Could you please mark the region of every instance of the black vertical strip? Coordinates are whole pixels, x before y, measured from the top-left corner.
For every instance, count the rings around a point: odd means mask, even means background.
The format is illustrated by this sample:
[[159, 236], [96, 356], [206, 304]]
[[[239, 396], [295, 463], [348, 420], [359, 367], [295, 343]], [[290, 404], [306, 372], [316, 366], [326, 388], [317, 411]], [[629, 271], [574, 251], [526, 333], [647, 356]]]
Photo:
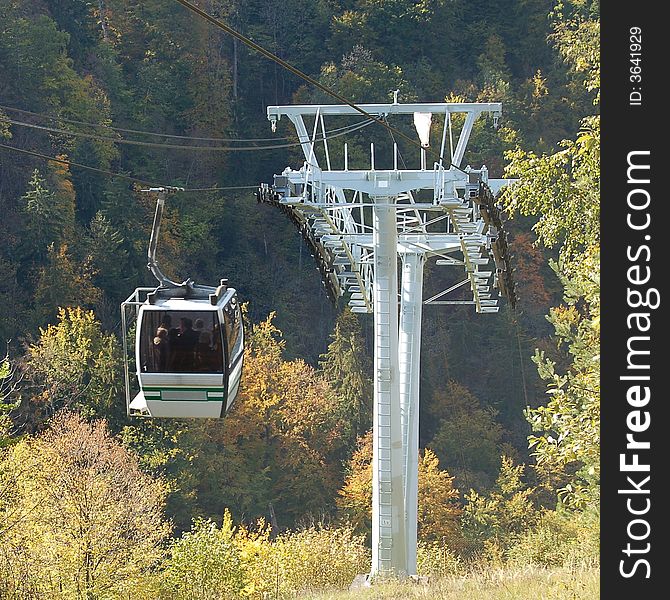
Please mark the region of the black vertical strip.
[[601, 589], [603, 598], [656, 598], [667, 575], [665, 515], [670, 508], [668, 500], [668, 449], [667, 372], [667, 328], [661, 314], [670, 298], [666, 293], [667, 268], [666, 195], [661, 189], [666, 173], [664, 152], [667, 111], [662, 109], [662, 81], [668, 77], [667, 58], [670, 33], [661, 31], [663, 17], [654, 3], [617, 4], [610, 1], [602, 6], [601, 31], [602, 67], [602, 151], [601, 160], [602, 252], [602, 410]]

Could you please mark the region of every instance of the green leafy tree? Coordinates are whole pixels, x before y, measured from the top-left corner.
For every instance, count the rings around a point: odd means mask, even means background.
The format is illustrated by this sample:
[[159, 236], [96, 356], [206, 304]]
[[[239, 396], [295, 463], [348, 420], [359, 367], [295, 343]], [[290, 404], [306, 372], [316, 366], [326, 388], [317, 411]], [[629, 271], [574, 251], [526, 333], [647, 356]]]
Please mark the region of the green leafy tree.
[[176, 600], [221, 600], [228, 599], [232, 600], [245, 597], [246, 575], [235, 538], [235, 532], [230, 514], [226, 511], [220, 529], [212, 521], [199, 519], [195, 521], [191, 530], [185, 533], [172, 544], [163, 584], [167, 596]]
[[25, 203], [27, 237], [25, 243], [29, 251], [37, 252], [39, 258], [43, 258], [49, 245], [53, 244], [59, 247], [73, 239], [75, 215], [75, 200], [73, 190], [66, 176], [66, 172], [57, 163], [53, 163], [50, 171], [54, 179], [60, 179], [58, 191], [51, 191], [49, 185], [38, 169], [34, 169], [28, 190], [22, 198]]
[[[46, 88], [48, 96], [58, 91], [58, 87], [72, 82], [76, 75], [67, 61], [66, 48], [69, 38], [68, 34], [58, 30], [56, 23], [46, 15], [30, 16], [30, 7], [26, 5], [20, 7], [19, 3], [3, 0], [0, 7], [0, 14], [3, 18], [0, 33], [0, 61], [6, 68], [5, 75], [6, 83], [9, 87], [9, 99], [15, 101], [21, 89], [27, 98], [34, 100], [42, 99]], [[13, 53], [13, 61], [7, 58]]]
[[[124, 446], [135, 455], [142, 470], [152, 476], [165, 482], [167, 494], [165, 508], [177, 531], [187, 530], [195, 517], [218, 515], [219, 503], [214, 508], [200, 498], [200, 491], [210, 485], [216, 488], [217, 480], [212, 481], [214, 475], [200, 468], [197, 460], [208, 441], [203, 428], [187, 420], [177, 419], [141, 419], [122, 426], [120, 437]], [[220, 462], [224, 459], [219, 452], [209, 457], [213, 462]], [[236, 483], [240, 474], [236, 473], [230, 477]], [[223, 468], [227, 465], [216, 465]]]
[[[545, 351], [537, 350], [533, 360], [537, 365], [540, 376], [547, 382], [550, 399], [546, 405], [527, 409], [526, 415], [536, 434], [529, 436], [529, 442], [539, 463], [551, 469], [568, 469], [573, 474], [558, 494], [568, 503], [577, 507], [598, 503], [600, 471], [600, 374], [599, 370], [600, 336], [600, 299], [599, 262], [596, 254], [590, 269], [591, 276], [573, 278], [560, 274], [565, 289], [564, 306], [552, 308], [548, 317], [554, 328], [559, 343], [570, 357], [569, 369], [558, 369], [556, 362], [547, 357]], [[587, 268], [588, 262], [581, 265]]]
[[23, 398], [22, 410], [35, 428], [61, 408], [79, 411], [85, 418], [108, 417], [116, 430], [123, 413], [121, 363], [121, 352], [114, 336], [103, 332], [93, 313], [77, 307], [59, 309], [58, 323], [41, 330], [40, 340], [28, 348], [24, 369], [25, 377], [21, 391]]
[[539, 515], [531, 500], [533, 488], [526, 486], [522, 479], [525, 469], [525, 465], [515, 465], [510, 458], [503, 456], [499, 473], [493, 488], [488, 494], [481, 494], [473, 490], [464, 496], [465, 503], [462, 521], [463, 533], [469, 545], [469, 552], [487, 552], [490, 558], [501, 558], [507, 549], [519, 540], [524, 533], [532, 527]]
[[[599, 447], [600, 391], [599, 387], [600, 249], [600, 122], [597, 114], [584, 117], [578, 139], [562, 141], [561, 150], [551, 155], [537, 156], [519, 149], [509, 154], [508, 175], [519, 179], [504, 195], [503, 201], [510, 212], [536, 216], [538, 220], [534, 227], [539, 243], [547, 247], [559, 247], [558, 260], [551, 264], [563, 284], [565, 305], [551, 310], [548, 318], [554, 327], [560, 345], [567, 352], [568, 366], [562, 369], [542, 351], [537, 352], [535, 358], [540, 376], [549, 382], [548, 394], [552, 397], [547, 405], [527, 410], [527, 418], [539, 435], [530, 436], [530, 444], [538, 461], [551, 469], [569, 469], [572, 476], [561, 492], [563, 499], [576, 507], [597, 502], [599, 497]], [[598, 105], [600, 73], [597, 14], [589, 14], [587, 4], [576, 4], [572, 6], [557, 5], [553, 39], [561, 55], [587, 90], [595, 95], [594, 104]]]
[[585, 266], [579, 269], [583, 260], [590, 267], [591, 256], [599, 249], [600, 231], [599, 225], [600, 215], [599, 174], [600, 162], [600, 142], [599, 117], [594, 116], [583, 119], [580, 135], [575, 141], [566, 140], [561, 143], [562, 150], [554, 154], [539, 157], [532, 153], [518, 149], [507, 154], [510, 161], [506, 175], [520, 180], [505, 191], [504, 199], [507, 209], [513, 213], [537, 216], [538, 220], [533, 228], [539, 242], [548, 247], [560, 246], [561, 270], [570, 276], [585, 271]]
[[[408, 101], [412, 96], [412, 91], [400, 67], [387, 65], [380, 61], [375, 60], [371, 52], [361, 45], [357, 45], [348, 53], [344, 56], [339, 64], [330, 63], [322, 67], [320, 79], [321, 83], [338, 92], [353, 102], [372, 102], [377, 101], [384, 102], [389, 100], [391, 90], [399, 89], [403, 100]], [[319, 95], [315, 101], [325, 101]]]
[[463, 386], [450, 380], [443, 391], [438, 391], [429, 408], [432, 418], [440, 423], [430, 445], [449, 472], [455, 474], [460, 487], [488, 487], [493, 480], [497, 471], [503, 436], [503, 428], [495, 419], [495, 410], [482, 407], [477, 398]]

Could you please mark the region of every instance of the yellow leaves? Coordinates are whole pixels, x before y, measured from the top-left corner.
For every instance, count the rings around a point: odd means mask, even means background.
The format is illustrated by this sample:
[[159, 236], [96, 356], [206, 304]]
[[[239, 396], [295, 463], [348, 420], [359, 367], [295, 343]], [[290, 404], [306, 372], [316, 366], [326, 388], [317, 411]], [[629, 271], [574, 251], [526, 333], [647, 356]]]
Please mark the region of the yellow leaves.
[[104, 423], [86, 424], [78, 416], [63, 414], [54, 420], [50, 430], [37, 437], [20, 442], [6, 456], [0, 465], [0, 491], [9, 481], [12, 491], [10, 498], [0, 492], [0, 514], [10, 516], [0, 534], [3, 546], [9, 551], [0, 555], [0, 574], [12, 573], [1, 562], [19, 552], [28, 569], [21, 577], [2, 581], [0, 588], [11, 589], [17, 597], [28, 597], [28, 590], [39, 590], [41, 597], [75, 597], [78, 592], [92, 598], [114, 596], [121, 586], [137, 587], [139, 593], [147, 583], [146, 578], [162, 554], [161, 543], [170, 530], [161, 513], [166, 490], [163, 485], [140, 472], [135, 459], [128, 454], [109, 436]]
[[[419, 461], [419, 499], [418, 503], [419, 537], [424, 540], [446, 540], [453, 548], [461, 545], [458, 520], [462, 511], [458, 503], [460, 493], [453, 486], [453, 478], [446, 471], [439, 469], [439, 459], [431, 449], [425, 449]], [[339, 494], [337, 504], [341, 514], [358, 530], [368, 527], [371, 514], [372, 484], [372, 436], [371, 432], [359, 439], [359, 445], [349, 464], [349, 473]]]
[[357, 573], [364, 572], [369, 566], [369, 556], [362, 537], [355, 535], [349, 527], [331, 528], [319, 524], [294, 532], [286, 532], [271, 541], [269, 527], [262, 519], [252, 528], [242, 525], [234, 527], [227, 509], [220, 529], [210, 521], [197, 520], [191, 530], [174, 543], [171, 556], [165, 563], [165, 591], [170, 598], [176, 600], [188, 599], [229, 600], [244, 598], [259, 600], [269, 597], [278, 598], [291, 598], [305, 591], [347, 587]]
[[468, 100], [465, 96], [457, 94], [452, 91], [448, 93], [445, 97], [444, 102], [449, 103], [464, 103], [468, 101]]
[[349, 471], [342, 488], [338, 491], [337, 505], [340, 513], [360, 531], [368, 528], [371, 515], [372, 485], [372, 431], [359, 438], [358, 447], [349, 462]]
[[459, 520], [462, 510], [457, 503], [459, 499], [459, 491], [453, 487], [453, 479], [445, 470], [440, 470], [438, 457], [429, 449], [425, 449], [419, 463], [419, 536], [424, 540], [446, 540], [452, 548], [460, 546]]
[[548, 89], [546, 83], [546, 78], [542, 74], [541, 70], [538, 70], [535, 74], [532, 79], [533, 88], [532, 92], [532, 96], [534, 100], [539, 100], [539, 99], [548, 95]]
[[296, 593], [347, 587], [358, 573], [365, 572], [369, 565], [368, 553], [364, 545], [362, 536], [356, 536], [349, 527], [331, 528], [320, 525], [279, 536], [274, 544], [276, 563], [279, 567], [279, 581], [283, 592]]
[[243, 494], [248, 514], [254, 515], [266, 512], [268, 502], [272, 502], [280, 519], [285, 523], [310, 513], [317, 514], [326, 511], [340, 484], [340, 465], [336, 454], [342, 446], [340, 433], [342, 426], [337, 413], [337, 398], [322, 376], [302, 360], [287, 361], [282, 359], [283, 341], [271, 314], [265, 321], [247, 327], [247, 344], [243, 377], [239, 398], [222, 425], [220, 433], [214, 433], [227, 456], [227, 470], [233, 465], [242, 478], [227, 478], [234, 486], [245, 480], [254, 490], [230, 491], [229, 499]]
[[[61, 162], [51, 161], [48, 163], [49, 169], [55, 181], [56, 191], [66, 195], [74, 201], [75, 195], [74, 187], [70, 179], [71, 175], [69, 169], [69, 165]], [[67, 155], [60, 154], [55, 157], [60, 160], [67, 160]]]
[[110, 414], [108, 409], [116, 400], [120, 400], [120, 375], [121, 361], [120, 350], [113, 336], [102, 332], [94, 314], [79, 307], [69, 308], [60, 308], [58, 312], [58, 323], [41, 330], [40, 340], [28, 348], [26, 389], [32, 393], [31, 408], [46, 407], [49, 413], [58, 407], [75, 405], [86, 411], [88, 415], [104, 412]]
[[598, 336], [600, 333], [600, 315], [596, 315], [592, 320], [590, 324], [590, 326]]

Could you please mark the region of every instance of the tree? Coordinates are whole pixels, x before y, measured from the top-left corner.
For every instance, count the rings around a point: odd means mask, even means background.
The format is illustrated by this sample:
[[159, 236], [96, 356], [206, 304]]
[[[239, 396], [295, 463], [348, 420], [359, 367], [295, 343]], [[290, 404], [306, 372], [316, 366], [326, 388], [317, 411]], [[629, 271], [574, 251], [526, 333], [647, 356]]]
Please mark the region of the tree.
[[343, 486], [340, 490], [337, 502], [340, 515], [358, 531], [370, 533], [371, 527], [372, 476], [372, 431], [359, 438], [358, 445], [347, 466], [347, 474]]
[[513, 214], [532, 215], [539, 217], [533, 228], [539, 243], [547, 247], [560, 246], [559, 258], [563, 272], [573, 276], [579, 272], [582, 261], [589, 262], [590, 257], [599, 248], [600, 232], [599, 224], [600, 216], [599, 175], [600, 161], [600, 140], [599, 117], [594, 116], [583, 119], [580, 135], [575, 141], [567, 140], [561, 142], [562, 150], [554, 154], [540, 156], [518, 149], [507, 154], [510, 163], [506, 172], [508, 176], [519, 180], [514, 185], [508, 187], [503, 196], [506, 208]]
[[21, 409], [33, 428], [39, 427], [44, 421], [63, 408], [77, 411], [87, 418], [104, 417], [110, 418], [116, 429], [123, 412], [121, 366], [121, 353], [114, 335], [103, 333], [93, 313], [78, 308], [59, 309], [58, 323], [41, 330], [41, 336], [38, 342], [28, 347], [24, 368], [25, 380], [22, 387], [23, 403]]
[[246, 574], [235, 537], [235, 531], [230, 513], [226, 511], [221, 528], [211, 521], [199, 519], [194, 521], [192, 529], [173, 542], [165, 573], [163, 586], [170, 598], [177, 600], [218, 600], [243, 598], [246, 585]]
[[419, 535], [422, 541], [443, 541], [454, 550], [460, 545], [459, 524], [461, 513], [461, 508], [459, 504], [459, 490], [454, 487], [454, 479], [447, 471], [440, 469], [438, 456], [427, 447], [423, 452], [419, 464], [419, 496], [418, 513]]
[[58, 163], [51, 163], [50, 172], [55, 183], [60, 189], [56, 191], [51, 191], [47, 182], [38, 169], [34, 170], [26, 192], [22, 198], [25, 203], [24, 208], [27, 219], [26, 227], [28, 235], [25, 242], [28, 251], [36, 252], [38, 257], [43, 258], [49, 245], [54, 243], [57, 247], [72, 240], [74, 232], [75, 210], [74, 192], [62, 168]]
[[4, 259], [0, 255], [0, 343], [6, 343], [10, 341], [17, 341], [24, 330], [28, 311], [26, 307], [28, 300], [24, 291], [20, 286], [17, 279], [18, 269], [18, 264]]
[[[410, 101], [412, 97], [412, 91], [400, 67], [393, 65], [389, 65], [374, 59], [373, 54], [363, 46], [357, 45], [352, 48], [350, 52], [343, 56], [339, 64], [329, 63], [323, 66], [321, 70], [320, 82], [354, 102], [385, 102], [389, 100], [390, 94], [389, 90], [400, 89], [401, 97], [406, 101]], [[314, 102], [325, 102], [324, 92], [315, 92]]]
[[439, 425], [430, 445], [448, 470], [456, 475], [459, 485], [478, 488], [488, 487], [493, 480], [498, 467], [504, 428], [495, 420], [495, 411], [490, 408], [483, 408], [477, 398], [463, 386], [453, 381], [448, 381], [445, 390], [437, 392], [429, 410], [432, 417]]
[[[550, 468], [569, 469], [573, 477], [562, 491], [563, 499], [575, 506], [597, 503], [599, 496], [599, 441], [600, 395], [599, 391], [600, 241], [599, 219], [600, 213], [599, 173], [600, 169], [600, 122], [597, 114], [584, 117], [578, 139], [562, 141], [561, 150], [551, 155], [537, 156], [519, 149], [509, 154], [510, 162], [507, 174], [520, 180], [506, 191], [503, 200], [509, 212], [535, 216], [539, 218], [534, 227], [539, 243], [547, 247], [559, 246], [558, 260], [552, 266], [563, 284], [565, 305], [551, 310], [548, 319], [554, 326], [560, 347], [568, 351], [569, 365], [562, 373], [543, 351], [536, 351], [535, 361], [541, 377], [549, 382], [550, 402], [545, 406], [527, 409], [526, 417], [539, 434], [528, 438], [537, 460]], [[594, 105], [599, 103], [599, 20], [589, 13], [587, 4], [576, 4], [567, 8], [562, 3], [554, 13], [554, 33], [552, 37], [561, 55], [587, 90], [595, 94]]]
[[236, 519], [253, 519], [267, 515], [272, 504], [279, 528], [294, 526], [300, 519], [334, 513], [334, 498], [342, 480], [343, 426], [339, 413], [337, 397], [324, 378], [302, 360], [287, 361], [282, 358], [284, 343], [271, 315], [265, 321], [246, 327], [244, 368], [241, 389], [233, 407], [224, 420], [209, 420], [196, 423], [174, 420], [159, 420], [127, 426], [123, 433], [125, 442], [139, 454], [143, 465], [153, 473], [164, 476], [170, 483], [169, 508], [180, 528], [188, 528], [193, 515], [216, 519], [229, 507]]
[[105, 217], [104, 213], [99, 211], [90, 223], [89, 253], [94, 273], [93, 280], [98, 287], [116, 299], [127, 294], [125, 290], [117, 288], [127, 279], [128, 263], [128, 254], [125, 248], [124, 239], [119, 231], [113, 227], [109, 220]]
[[[418, 533], [420, 540], [429, 542], [441, 540], [451, 548], [460, 548], [462, 543], [459, 528], [459, 520], [461, 509], [458, 503], [459, 493], [453, 486], [454, 479], [445, 471], [439, 468], [439, 458], [427, 447], [420, 457], [418, 468]], [[342, 487], [339, 492], [338, 505], [340, 516], [354, 526], [355, 530], [369, 534], [371, 530], [372, 502], [372, 431], [359, 439], [359, 445], [348, 465], [348, 474]]]
[[338, 397], [340, 418], [344, 424], [348, 449], [354, 449], [357, 438], [367, 432], [372, 423], [372, 406], [373, 384], [371, 377], [372, 367], [371, 361], [366, 351], [360, 324], [355, 314], [347, 308], [338, 316], [327, 352], [320, 356], [320, 370]]
[[266, 320], [248, 329], [242, 385], [235, 407], [222, 423], [206, 424], [208, 441], [196, 465], [203, 473], [200, 494], [211, 507], [218, 507], [218, 514], [228, 505], [253, 518], [267, 513], [269, 503], [273, 504], [278, 520], [282, 526], [295, 523], [298, 518], [332, 512], [334, 497], [341, 481], [340, 465], [334, 458], [341, 455], [342, 441], [342, 425], [337, 408], [337, 397], [324, 379], [302, 360], [285, 361], [281, 358], [284, 345], [280, 331], [272, 324], [272, 313]]
[[88, 257], [83, 264], [78, 264], [70, 254], [68, 246], [64, 244], [58, 247], [51, 243], [47, 250], [46, 264], [39, 269], [37, 282], [34, 293], [35, 308], [34, 312], [36, 324], [41, 325], [49, 322], [54, 319], [60, 307], [71, 307], [80, 306], [93, 307], [100, 299], [100, 290], [92, 284], [93, 270]]
[[357, 0], [349, 6], [341, 6], [340, 13], [333, 16], [330, 44], [337, 56], [348, 52], [358, 40], [365, 39], [365, 44], [378, 56], [392, 56], [396, 64], [401, 64], [410, 74], [414, 65], [422, 59], [429, 58], [439, 82], [444, 81], [441, 70], [445, 70], [447, 76], [454, 74], [454, 66], [449, 64], [449, 59], [456, 48], [460, 8], [456, 3], [443, 0], [398, 0], [391, 2], [376, 0]]
[[18, 407], [18, 401], [15, 397], [14, 391], [17, 385], [16, 376], [16, 366], [10, 360], [9, 353], [7, 353], [4, 358], [0, 360], [0, 450], [12, 441], [10, 435], [12, 424], [10, 412]]
[[522, 534], [531, 528], [539, 516], [531, 500], [532, 488], [526, 486], [522, 480], [525, 469], [524, 465], [515, 465], [509, 457], [503, 456], [498, 477], [494, 487], [489, 494], [484, 495], [472, 490], [464, 496], [466, 502], [463, 514], [463, 532], [472, 552], [487, 550], [489, 554], [498, 557], [521, 538]]
[[124, 597], [151, 598], [152, 574], [163, 554], [162, 543], [170, 531], [162, 513], [165, 485], [140, 472], [135, 459], [111, 437], [103, 420], [88, 424], [72, 413], [61, 413], [54, 420], [50, 428], [36, 437], [23, 440], [11, 449], [0, 465], [0, 487], [4, 492], [0, 497], [1, 526], [0, 531], [0, 594], [5, 598], [45, 597], [86, 599]]
[[[199, 489], [208, 485], [215, 487], [218, 482], [213, 473], [202, 469], [197, 460], [207, 443], [206, 432], [203, 428], [190, 420], [174, 419], [155, 419], [135, 419], [130, 423], [123, 426], [120, 436], [124, 446], [136, 456], [141, 469], [152, 476], [165, 482], [167, 491], [165, 511], [174, 524], [175, 530], [179, 532], [187, 530], [195, 517], [205, 515], [220, 516], [219, 503], [214, 508], [210, 506], [199, 497]], [[216, 464], [222, 462], [223, 456], [219, 453], [207, 457]], [[238, 480], [239, 474], [235, 473], [230, 477], [234, 481]], [[222, 469], [230, 466], [217, 464]]]
[[[600, 304], [599, 259], [597, 255], [592, 257], [591, 276], [574, 278], [559, 274], [565, 287], [564, 306], [551, 309], [548, 319], [554, 326], [558, 344], [569, 354], [571, 365], [563, 371], [557, 369], [556, 361], [547, 357], [545, 351], [537, 350], [533, 359], [542, 378], [547, 381], [549, 400], [546, 405], [527, 409], [526, 416], [537, 435], [531, 435], [528, 440], [539, 465], [561, 470], [570, 467], [571, 477], [558, 494], [569, 504], [578, 507], [599, 503], [600, 453], [600, 375], [599, 371], [600, 335]], [[588, 267], [588, 263], [582, 263], [582, 267]]]

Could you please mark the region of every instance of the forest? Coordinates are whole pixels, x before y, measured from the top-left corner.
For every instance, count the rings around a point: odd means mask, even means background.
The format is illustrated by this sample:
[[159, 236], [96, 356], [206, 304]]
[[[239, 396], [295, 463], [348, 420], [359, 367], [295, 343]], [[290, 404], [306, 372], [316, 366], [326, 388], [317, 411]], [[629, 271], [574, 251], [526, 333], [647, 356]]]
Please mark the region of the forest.
[[[316, 597], [324, 590], [346, 590], [356, 575], [369, 571], [372, 479], [372, 318], [329, 300], [313, 259], [294, 225], [272, 206], [257, 203], [253, 190], [289, 165], [297, 169], [304, 161], [299, 147], [273, 147], [297, 140], [289, 123], [280, 122], [274, 135], [266, 118], [267, 105], [332, 103], [322, 92], [170, 0], [0, 0], [0, 208], [3, 218], [0, 248], [0, 599], [184, 598], [207, 599]], [[489, 569], [585, 569], [597, 572], [599, 555], [600, 77], [599, 0], [197, 0], [195, 4], [353, 103], [390, 102], [396, 89], [401, 102], [503, 102], [499, 129], [477, 122], [463, 163], [515, 181], [498, 200], [504, 209], [519, 300], [515, 309], [503, 301], [497, 315], [477, 315], [471, 306], [424, 307], [421, 354], [419, 501], [419, 573], [437, 580]], [[246, 344], [240, 395], [224, 420], [144, 419], [126, 416], [120, 304], [137, 286], [156, 286], [145, 262], [155, 205], [140, 183], [184, 187], [167, 202], [158, 253], [169, 277], [211, 283], [228, 277], [242, 301]], [[389, 145], [388, 133], [372, 126], [347, 136], [351, 156], [365, 152], [372, 139]], [[250, 139], [269, 139], [261, 151], [235, 151]], [[425, 273], [427, 289], [439, 282], [429, 263]]]

